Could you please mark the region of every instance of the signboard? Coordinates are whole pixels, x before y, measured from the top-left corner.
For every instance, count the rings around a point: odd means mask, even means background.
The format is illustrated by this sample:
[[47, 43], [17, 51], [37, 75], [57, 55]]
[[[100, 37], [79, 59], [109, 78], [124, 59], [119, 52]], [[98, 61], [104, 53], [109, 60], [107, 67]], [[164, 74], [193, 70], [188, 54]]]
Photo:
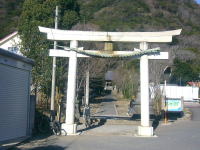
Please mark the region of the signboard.
[[180, 99], [166, 99], [167, 111], [176, 112], [178, 112], [183, 111], [183, 107], [182, 102], [184, 102]]

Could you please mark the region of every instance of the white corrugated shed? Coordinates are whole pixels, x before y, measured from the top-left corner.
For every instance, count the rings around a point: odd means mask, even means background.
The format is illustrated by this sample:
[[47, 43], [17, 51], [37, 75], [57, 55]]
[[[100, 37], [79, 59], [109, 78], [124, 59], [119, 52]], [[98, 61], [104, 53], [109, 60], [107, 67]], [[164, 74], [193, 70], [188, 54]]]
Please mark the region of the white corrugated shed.
[[7, 51], [2, 49], [0, 49], [0, 142], [23, 137], [29, 136], [31, 132], [31, 127], [30, 110], [32, 109], [30, 105], [31, 101], [30, 100], [30, 72], [32, 68], [33, 61], [31, 60], [16, 54]]

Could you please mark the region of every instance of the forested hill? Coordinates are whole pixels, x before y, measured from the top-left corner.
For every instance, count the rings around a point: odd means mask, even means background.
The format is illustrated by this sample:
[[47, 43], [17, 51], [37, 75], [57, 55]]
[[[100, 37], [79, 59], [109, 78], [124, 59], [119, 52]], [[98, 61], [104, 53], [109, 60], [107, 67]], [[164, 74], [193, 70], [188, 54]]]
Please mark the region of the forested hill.
[[[193, 79], [193, 78], [197, 79], [197, 75], [200, 70], [199, 66], [200, 62], [199, 58], [200, 54], [200, 6], [193, 0], [77, 0], [79, 4], [80, 11], [78, 12], [79, 18], [78, 24], [76, 29], [81, 26], [81, 30], [83, 26], [91, 27], [95, 30], [118, 31], [157, 31], [170, 30], [182, 28], [183, 30], [181, 36], [174, 38], [172, 44], [167, 44], [161, 45], [162, 51], [171, 51], [170, 56], [171, 60], [168, 61], [174, 63], [174, 58], [178, 58], [181, 62], [181, 65], [186, 66], [181, 61], [185, 61], [184, 63], [189, 64], [188, 69], [188, 73], [195, 72], [195, 74], [189, 75], [191, 77], [186, 81]], [[22, 5], [25, 0], [0, 0], [0, 38], [4, 37], [5, 35], [9, 34], [17, 29], [18, 21], [20, 14], [22, 10]], [[176, 61], [175, 65], [180, 65], [180, 61]], [[181, 71], [179, 74], [187, 74]], [[42, 2], [42, 0], [35, 0], [38, 1]], [[152, 47], [158, 45], [151, 45]]]
[[200, 42], [200, 6], [193, 0], [79, 0], [81, 17], [84, 22], [93, 24], [98, 25], [100, 30], [113, 31], [157, 31], [170, 30], [182, 28], [182, 34], [178, 38], [174, 38], [172, 45], [180, 44], [184, 52], [180, 52], [180, 57], [184, 57], [185, 51], [189, 51], [193, 53], [199, 53]]
[[[160, 44], [162, 51], [170, 51], [170, 58], [167, 62], [165, 61], [157, 61], [151, 64], [151, 68], [152, 70], [150, 78], [159, 78], [160, 74], [158, 72], [164, 69], [164, 66], [173, 64], [174, 70], [171, 79], [171, 83], [178, 83], [179, 78], [181, 77], [184, 83], [191, 80], [199, 80], [200, 64], [200, 6], [193, 0], [79, 0], [80, 6], [80, 12], [83, 20], [87, 23], [91, 23], [99, 26], [99, 30], [114, 31], [155, 31], [172, 30], [182, 28], [182, 32], [180, 36], [173, 38], [173, 42], [169, 44]], [[152, 47], [157, 45], [150, 44]], [[164, 62], [163, 66], [160, 64]], [[157, 72], [156, 74], [153, 73]]]
[[[183, 28], [183, 33], [189, 35], [200, 35], [200, 5], [196, 4], [194, 0], [78, 0], [80, 5], [80, 9], [82, 21], [90, 22], [99, 26], [102, 30], [113, 31], [148, 31], [163, 30], [172, 29]], [[16, 30], [17, 22], [21, 12], [21, 8], [24, 0], [0, 0], [0, 27], [1, 29], [0, 34], [0, 38], [13, 31]]]
[[0, 39], [9, 34], [17, 30], [17, 26], [19, 17], [21, 12], [22, 6], [24, 0], [0, 0]]
[[[183, 34], [185, 35], [200, 36], [200, 5], [196, 4], [194, 0], [78, 0], [80, 5], [80, 13], [82, 22], [91, 23], [99, 26], [100, 30], [115, 31], [146, 31], [167, 30], [181, 28], [183, 29]], [[17, 29], [18, 20], [21, 12], [22, 5], [24, 0], [0, 0], [0, 38], [1, 38]]]
[[81, 14], [86, 20], [99, 25], [102, 29], [112, 31], [128, 31], [133, 30], [138, 31], [150, 31], [171, 29], [184, 28], [184, 34], [200, 34], [200, 5], [196, 4], [193, 0], [79, 0], [81, 7]]
[[162, 74], [162, 70], [167, 66], [172, 66], [173, 70], [171, 77], [170, 76], [169, 82], [179, 84], [181, 78], [183, 85], [188, 81], [195, 81], [200, 79], [199, 73], [200, 73], [200, 6], [193, 0], [79, 0], [80, 6], [80, 13], [84, 22], [94, 24], [98, 26], [99, 30], [114, 31], [158, 31], [179, 29], [183, 29], [181, 35], [174, 38], [172, 43], [168, 44], [161, 44], [157, 45], [151, 44], [149, 45], [153, 47], [156, 46], [160, 46], [162, 51], [169, 51], [169, 60], [165, 61], [150, 61], [150, 81], [163, 80]]

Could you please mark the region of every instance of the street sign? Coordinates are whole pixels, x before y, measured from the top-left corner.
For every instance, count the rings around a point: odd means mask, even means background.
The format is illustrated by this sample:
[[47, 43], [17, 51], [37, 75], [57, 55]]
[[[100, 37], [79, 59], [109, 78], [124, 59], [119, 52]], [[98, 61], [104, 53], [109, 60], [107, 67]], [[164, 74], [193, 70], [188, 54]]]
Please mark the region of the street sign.
[[170, 112], [178, 112], [183, 111], [183, 103], [182, 105], [183, 101], [182, 99], [166, 99], [167, 111]]

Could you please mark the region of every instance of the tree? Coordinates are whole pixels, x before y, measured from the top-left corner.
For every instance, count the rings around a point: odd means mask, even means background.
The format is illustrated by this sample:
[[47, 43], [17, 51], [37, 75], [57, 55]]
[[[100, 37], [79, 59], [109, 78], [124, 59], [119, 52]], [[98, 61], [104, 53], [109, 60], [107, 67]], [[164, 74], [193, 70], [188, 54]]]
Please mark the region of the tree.
[[[22, 41], [21, 44], [21, 52], [26, 56], [34, 60], [35, 64], [32, 71], [32, 83], [35, 87], [35, 91], [39, 90], [44, 93], [47, 97], [50, 95], [51, 75], [51, 71], [52, 61], [48, 54], [48, 48], [52, 47], [53, 43], [47, 40], [45, 36], [38, 31], [38, 26], [54, 27], [54, 14], [56, 6], [59, 6], [59, 28], [66, 29], [70, 29], [74, 24], [78, 22], [79, 18], [79, 8], [78, 4], [76, 0], [26, 0], [23, 4], [22, 12], [20, 18], [18, 28], [19, 34]], [[62, 59], [58, 61], [59, 66], [58, 69], [58, 73], [62, 72], [64, 67], [63, 66], [64, 64]], [[70, 23], [65, 22], [67, 17], [69, 17], [71, 21]]]
[[173, 70], [171, 80], [172, 84], [173, 83], [184, 85], [186, 84], [186, 82], [190, 81], [194, 81], [198, 80], [199, 76], [199, 65], [197, 65], [197, 61], [187, 61], [185, 62], [178, 59], [175, 59], [174, 62]]
[[0, 39], [4, 38], [4, 37], [10, 33], [14, 32], [15, 30], [16, 32], [16, 25], [18, 22], [19, 16], [21, 12], [21, 6], [24, 1], [25, 0], [8, 0], [10, 1], [4, 0], [0, 0], [0, 20], [1, 18], [0, 25], [0, 30], [1, 28], [0, 35]]
[[115, 84], [119, 91], [121, 91], [124, 98], [129, 99], [133, 96], [137, 96], [139, 85], [139, 69], [138, 71], [139, 61], [137, 60], [124, 60], [120, 62], [122, 63], [118, 63], [118, 67], [114, 70], [115, 74], [113, 78], [114, 86]]

